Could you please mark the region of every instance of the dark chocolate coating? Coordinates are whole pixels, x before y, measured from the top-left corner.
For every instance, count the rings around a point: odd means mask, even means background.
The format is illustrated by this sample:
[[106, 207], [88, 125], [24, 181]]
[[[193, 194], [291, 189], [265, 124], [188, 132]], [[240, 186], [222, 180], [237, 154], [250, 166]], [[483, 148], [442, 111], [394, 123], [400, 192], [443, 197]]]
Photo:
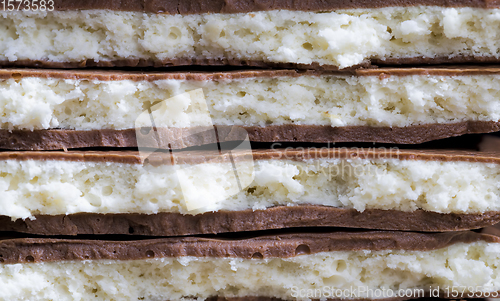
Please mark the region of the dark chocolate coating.
[[83, 213], [67, 215], [39, 215], [33, 220], [29, 219], [12, 221], [10, 217], [0, 215], [0, 231], [13, 231], [41, 235], [72, 235], [91, 234], [100, 235], [109, 234], [163, 236], [172, 236], [210, 234], [290, 228], [307, 227], [333, 227], [360, 228], [380, 230], [423, 231], [429, 232], [456, 231], [475, 229], [489, 226], [500, 221], [500, 212], [488, 212], [481, 214], [443, 214], [419, 210], [411, 212], [406, 212], [395, 210], [384, 210], [368, 209], [362, 212], [352, 209], [347, 209], [315, 205], [299, 205], [297, 206], [282, 206], [274, 207], [263, 210], [221, 211], [192, 215], [185, 215], [178, 213], [138, 214], [109, 214]]
[[[312, 142], [317, 143], [340, 142], [375, 142], [384, 143], [415, 144], [468, 134], [487, 133], [500, 131], [500, 122], [488, 121], [472, 121], [446, 124], [430, 124], [401, 127], [345, 126], [337, 127], [318, 125], [271, 125], [263, 127], [253, 126], [216, 126], [218, 142], [241, 141], [241, 135], [230, 135], [234, 129], [239, 129], [237, 133], [247, 132], [249, 141], [256, 142]], [[109, 129], [97, 130], [73, 130], [51, 129], [49, 130], [13, 130], [0, 130], [0, 149], [13, 150], [56, 150], [78, 148], [111, 147], [115, 148], [126, 147], [138, 147], [136, 129], [116, 130]], [[199, 132], [194, 128], [156, 128], [156, 135], [150, 135], [145, 139], [141, 139], [141, 147], [148, 147], [166, 149], [180, 149], [193, 146], [199, 146], [216, 142], [213, 127]]]
[[337, 231], [324, 233], [303, 233], [261, 236], [244, 239], [217, 239], [193, 237], [165, 238], [119, 241], [35, 238], [26, 238], [8, 239], [0, 241], [0, 257], [3, 263], [43, 262], [69, 260], [97, 260], [101, 259], [116, 260], [131, 260], [158, 257], [177, 257], [184, 256], [207, 257], [260, 258], [285, 258], [328, 251], [389, 250], [411, 250], [426, 251], [439, 249], [458, 243], [470, 243], [480, 241], [495, 243], [500, 243], [499, 237], [468, 231], [440, 233], [428, 233], [381, 231]]

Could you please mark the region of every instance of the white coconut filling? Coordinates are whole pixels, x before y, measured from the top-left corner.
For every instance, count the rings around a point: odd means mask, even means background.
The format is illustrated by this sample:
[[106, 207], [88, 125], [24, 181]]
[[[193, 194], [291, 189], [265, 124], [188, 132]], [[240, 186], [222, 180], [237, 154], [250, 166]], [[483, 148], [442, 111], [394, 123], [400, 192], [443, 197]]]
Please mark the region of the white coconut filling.
[[241, 297], [246, 296], [275, 297], [287, 300], [305, 300], [336, 297], [376, 299], [384, 297], [381, 293], [385, 291], [385, 297], [422, 297], [424, 291], [439, 289], [450, 297], [458, 291], [465, 298], [472, 292], [480, 292], [483, 297], [488, 292], [500, 290], [500, 271], [498, 265], [500, 258], [500, 245], [495, 243], [478, 242], [469, 244], [461, 243], [433, 251], [401, 251], [397, 250], [377, 251], [335, 251], [285, 258], [257, 259], [181, 257], [124, 261], [114, 260], [96, 260], [16, 264], [0, 264], [0, 280], [3, 285], [0, 296], [4, 300], [145, 300], [190, 300], [202, 300], [211, 296]]
[[0, 214], [14, 218], [31, 218], [35, 215], [54, 215], [84, 212], [107, 213], [137, 213], [178, 212], [184, 214], [195, 214], [212, 211], [225, 210], [263, 209], [279, 205], [315, 204], [343, 208], [354, 208], [359, 211], [367, 209], [390, 209], [408, 211], [420, 209], [443, 213], [477, 213], [500, 210], [500, 169], [497, 164], [386, 159], [364, 160], [320, 159], [301, 162], [283, 159], [279, 160], [259, 160], [236, 164], [236, 173], [230, 163], [213, 163], [152, 166], [135, 164], [55, 161], [28, 161], [6, 160], [0, 162]]
[[[149, 109], [153, 110], [156, 127], [185, 128], [210, 124], [223, 125], [258, 126], [279, 125], [378, 126], [400, 127], [423, 124], [448, 123], [467, 121], [500, 121], [500, 75], [438, 76], [429, 75], [393, 76], [381, 79], [377, 76], [344, 76], [324, 75], [314, 76], [239, 79], [215, 81], [178, 80], [138, 81], [124, 80], [104, 81], [27, 77], [20, 79], [0, 80], [0, 126], [4, 129], [49, 129], [56, 128], [82, 130], [103, 129], [129, 129], [138, 126], [136, 121], [141, 114]], [[188, 98], [174, 97], [183, 93], [202, 88], [206, 104], [202, 109]]]
[[498, 58], [500, 46], [497, 30], [500, 26], [500, 9], [462, 8], [445, 8], [430, 6], [412, 7], [394, 7], [378, 9], [359, 9], [324, 12], [277, 11], [229, 14], [174, 15], [98, 10], [48, 12], [0, 12], [0, 60], [45, 60], [55, 62], [75, 62], [89, 59], [100, 61], [127, 59], [147, 59], [160, 60], [180, 58], [226, 58], [274, 62], [313, 63], [338, 66], [342, 68], [359, 64], [369, 59], [419, 57], [488, 56]]

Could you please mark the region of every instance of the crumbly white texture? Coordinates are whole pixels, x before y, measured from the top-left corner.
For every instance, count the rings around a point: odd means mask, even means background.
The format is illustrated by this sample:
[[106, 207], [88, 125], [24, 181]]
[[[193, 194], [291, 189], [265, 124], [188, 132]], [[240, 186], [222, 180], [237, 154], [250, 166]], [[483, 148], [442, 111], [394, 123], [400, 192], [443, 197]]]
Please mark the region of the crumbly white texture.
[[[14, 218], [31, 218], [35, 215], [53, 215], [85, 212], [108, 213], [137, 213], [178, 212], [186, 214], [223, 210], [263, 209], [279, 205], [315, 204], [343, 208], [354, 208], [359, 211], [367, 209], [391, 209], [409, 211], [420, 209], [443, 213], [477, 213], [496, 210], [500, 210], [500, 168], [497, 164], [386, 159], [364, 160], [319, 159], [302, 162], [284, 160], [256, 160], [253, 165], [237, 164], [239, 178], [244, 180], [239, 190], [231, 163], [206, 163], [195, 165], [165, 165], [156, 167], [134, 164], [56, 161], [28, 161], [6, 160], [0, 162], [0, 214]], [[182, 169], [183, 183], [179, 183], [178, 169]], [[189, 202], [196, 202], [190, 205], [198, 210], [188, 210]]]
[[467, 55], [499, 57], [500, 41], [497, 31], [500, 26], [500, 9], [462, 8], [445, 8], [428, 6], [341, 10], [333, 12], [303, 12], [282, 10], [247, 14], [228, 14], [172, 15], [94, 10], [52, 12], [0, 12], [0, 60], [46, 60], [56, 62], [72, 62], [90, 59], [101, 61], [125, 59], [155, 59], [160, 60], [176, 58], [228, 58], [274, 62], [314, 63], [333, 65], [343, 68], [359, 64], [371, 58], [430, 57], [451, 57], [459, 55]]
[[[468, 244], [460, 243], [441, 249], [430, 251], [402, 251], [398, 250], [378, 251], [336, 251], [286, 258], [256, 259], [183, 257], [122, 261], [107, 260], [16, 264], [0, 264], [0, 280], [3, 285], [0, 295], [1, 300], [166, 300], [181, 300], [185, 297], [204, 299], [211, 296], [239, 297], [244, 296], [276, 297], [288, 300], [308, 300], [306, 293], [317, 290], [324, 293], [323, 288], [347, 290], [356, 289], [353, 295], [346, 298], [362, 298], [377, 299], [375, 293], [362, 293], [359, 287], [374, 290], [392, 290], [394, 294], [405, 293], [412, 297], [418, 297], [418, 292], [403, 292], [398, 290], [439, 288], [450, 293], [458, 288], [466, 297], [469, 292], [468, 288], [482, 292], [500, 290], [500, 271], [498, 264], [500, 257], [500, 244], [481, 242]], [[318, 299], [329, 296], [316, 295]]]
[[[220, 81], [175, 80], [141, 81], [120, 80], [116, 81], [98, 81], [28, 77], [17, 79], [0, 80], [0, 126], [4, 129], [47, 129], [56, 128], [82, 130], [101, 129], [129, 129], [138, 126], [136, 122], [141, 113], [152, 109], [157, 127], [184, 128], [209, 124], [224, 125], [259, 126], [292, 124], [301, 125], [351, 126], [405, 126], [438, 123], [452, 123], [470, 120], [485, 121], [500, 121], [500, 75], [442, 76], [429, 75], [395, 76], [381, 79], [377, 76], [342, 76], [324, 75], [314, 76], [239, 79]], [[206, 104], [203, 109], [189, 98], [173, 97], [196, 89], [203, 89]]]

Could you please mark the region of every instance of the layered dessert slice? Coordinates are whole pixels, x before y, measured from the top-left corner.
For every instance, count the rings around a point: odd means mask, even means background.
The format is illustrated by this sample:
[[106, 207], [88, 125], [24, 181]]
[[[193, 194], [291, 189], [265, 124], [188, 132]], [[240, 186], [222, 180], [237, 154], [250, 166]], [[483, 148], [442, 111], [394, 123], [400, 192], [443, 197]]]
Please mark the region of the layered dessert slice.
[[[368, 69], [349, 72], [332, 72], [280, 70], [276, 71], [184, 72], [60, 71], [53, 70], [0, 69], [0, 149], [39, 150], [93, 147], [137, 147], [180, 148], [220, 141], [239, 140], [241, 135], [233, 135], [235, 126], [246, 132], [250, 141], [263, 142], [379, 142], [412, 144], [470, 133], [482, 133], [500, 130], [500, 106], [498, 99], [500, 92], [500, 69], [496, 67], [466, 67], [462, 68], [448, 68]], [[153, 127], [157, 136], [148, 134]], [[214, 125], [219, 133], [214, 136]]]
[[336, 149], [230, 151], [223, 153], [196, 152], [152, 153], [146, 158], [142, 153], [126, 152], [0, 152], [0, 216], [0, 230], [50, 235], [101, 234], [125, 234], [166, 236], [261, 230], [300, 227], [348, 227], [393, 230], [444, 231], [480, 228], [500, 221], [500, 156], [474, 152], [448, 151], [419, 151], [391, 149]]
[[498, 265], [500, 258], [500, 241], [498, 237], [466, 231], [431, 234], [375, 231], [362, 232], [305, 233], [272, 235], [240, 239], [200, 238], [193, 237], [152, 239], [135, 241], [65, 240], [59, 239], [9, 239], [0, 241], [0, 279], [5, 287], [0, 292], [0, 298], [7, 300], [88, 300], [93, 299], [118, 300], [207, 300], [283, 300], [361, 300], [405, 300], [426, 296], [452, 298], [497, 297], [500, 289], [500, 273]]
[[373, 63], [382, 64], [465, 62], [499, 62], [500, 42], [496, 29], [500, 26], [499, 3], [488, 0], [433, 0], [373, 1], [361, 0], [349, 1], [323, 0], [306, 1], [216, 1], [208, 0], [186, 1], [114, 1], [44, 1], [44, 6], [30, 3], [3, 3], [0, 18], [0, 61], [5, 65], [44, 66], [54, 67], [212, 65], [291, 66], [336, 69]]

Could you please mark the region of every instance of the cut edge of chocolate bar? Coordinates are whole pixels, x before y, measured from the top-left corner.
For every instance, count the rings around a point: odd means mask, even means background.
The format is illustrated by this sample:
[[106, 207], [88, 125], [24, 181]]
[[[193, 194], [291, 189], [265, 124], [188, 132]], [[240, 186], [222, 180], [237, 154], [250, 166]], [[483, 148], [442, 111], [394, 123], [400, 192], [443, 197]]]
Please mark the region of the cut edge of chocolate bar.
[[[241, 141], [241, 135], [232, 135], [236, 130], [247, 132], [249, 141], [256, 142], [296, 142], [325, 143], [348, 142], [368, 142], [406, 144], [416, 144], [468, 134], [488, 133], [500, 131], [500, 122], [488, 121], [467, 121], [456, 123], [430, 124], [401, 127], [349, 126], [334, 127], [327, 125], [271, 125], [263, 127], [253, 126], [222, 126], [208, 127], [204, 130], [200, 130], [200, 127], [186, 128], [154, 128], [156, 134], [144, 140], [142, 136], [139, 146], [164, 149], [180, 149], [195, 146], [200, 146], [216, 142]], [[48, 129], [46, 130], [0, 130], [0, 149], [13, 150], [60, 150], [64, 149], [106, 147], [117, 148], [138, 147], [137, 134], [137, 129], [115, 130], [111, 129], [93, 130], [80, 130]], [[217, 140], [213, 139], [214, 129], [218, 132]]]
[[471, 243], [483, 241], [489, 243], [500, 243], [500, 237], [469, 231], [438, 233], [428, 233], [389, 231], [371, 231], [339, 230], [330, 232], [292, 233], [258, 236], [246, 238], [227, 238], [179, 237], [133, 240], [68, 239], [48, 238], [7, 238], [0, 240], [0, 253], [3, 264], [79, 260], [132, 260], [152, 258], [191, 256], [196, 257], [227, 257], [248, 259], [285, 258], [335, 251], [354, 251], [369, 250], [373, 251], [390, 250], [421, 251], [438, 250], [459, 243]]
[[277, 229], [309, 227], [325, 227], [362, 228], [367, 229], [434, 232], [467, 230], [487, 227], [500, 221], [500, 212], [488, 212], [481, 214], [445, 214], [418, 210], [411, 212], [407, 212], [395, 210], [384, 210], [368, 209], [362, 212], [352, 209], [339, 208], [316, 205], [298, 205], [294, 206], [280, 206], [257, 210], [225, 211], [209, 212], [196, 215], [185, 215], [178, 213], [137, 214], [111, 214], [83, 213], [64, 215], [38, 215], [33, 219], [18, 219], [14, 221], [9, 216], [0, 216], [0, 231], [11, 231], [39, 235], [104, 235], [108, 234], [127, 235], [163, 236], [175, 236], [257, 231]]

